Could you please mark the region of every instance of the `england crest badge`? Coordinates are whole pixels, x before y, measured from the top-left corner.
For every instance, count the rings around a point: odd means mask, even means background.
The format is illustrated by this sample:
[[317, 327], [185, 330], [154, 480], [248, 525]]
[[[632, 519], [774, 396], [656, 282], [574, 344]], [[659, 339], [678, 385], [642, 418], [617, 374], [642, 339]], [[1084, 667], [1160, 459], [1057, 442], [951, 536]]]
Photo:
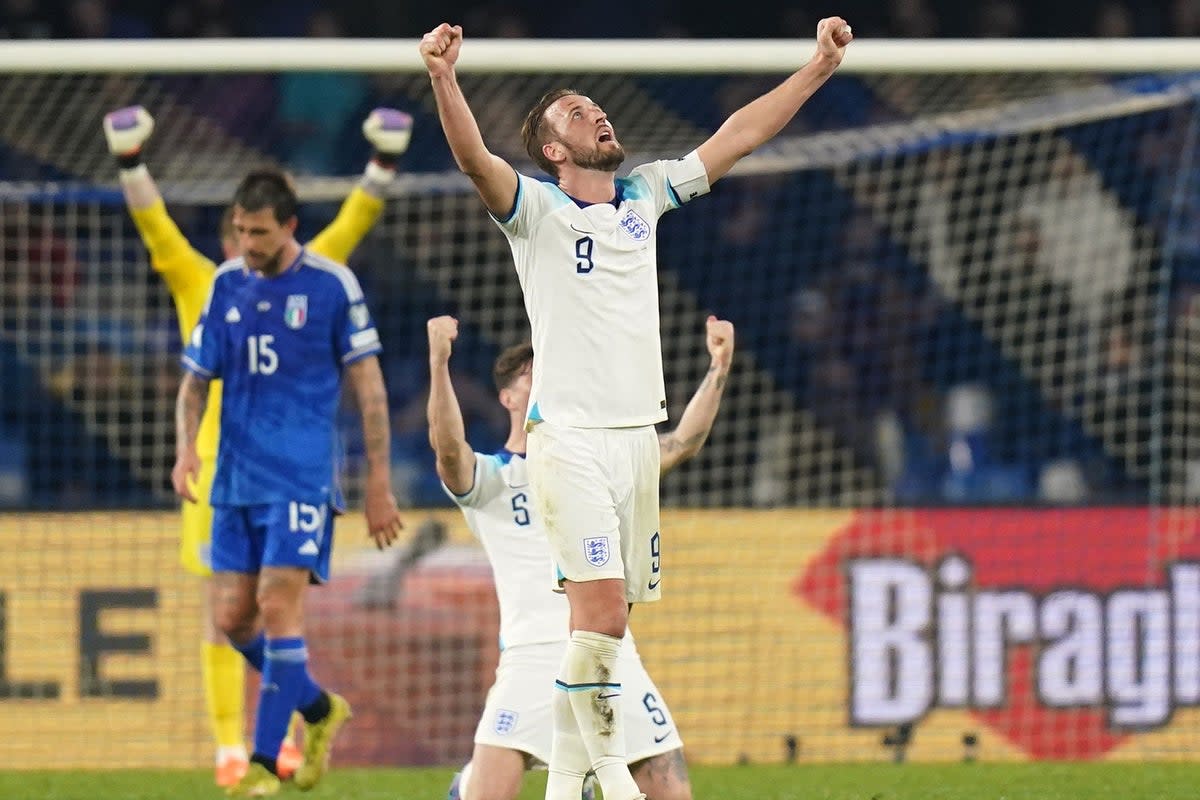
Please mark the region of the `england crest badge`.
[[516, 726], [517, 721], [519, 716], [517, 712], [505, 709], [498, 709], [496, 715], [494, 722], [494, 730], [496, 734], [502, 735], [506, 735], [512, 732]]
[[284, 320], [288, 327], [294, 329], [299, 329], [303, 327], [307, 319], [307, 295], [289, 295], [287, 298], [284, 313]]
[[588, 563], [596, 568], [604, 565], [608, 562], [610, 557], [609, 542], [608, 537], [593, 537], [585, 539], [583, 544], [585, 557]]
[[644, 241], [650, 236], [650, 227], [648, 223], [632, 209], [628, 209], [619, 223], [619, 227], [631, 238], [636, 241]]

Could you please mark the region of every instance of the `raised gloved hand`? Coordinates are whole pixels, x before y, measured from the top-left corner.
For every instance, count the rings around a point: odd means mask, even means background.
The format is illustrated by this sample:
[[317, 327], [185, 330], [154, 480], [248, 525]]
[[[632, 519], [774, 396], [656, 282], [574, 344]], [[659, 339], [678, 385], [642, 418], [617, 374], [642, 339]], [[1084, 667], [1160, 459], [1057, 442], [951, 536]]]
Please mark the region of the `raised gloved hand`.
[[132, 156], [140, 153], [142, 147], [154, 130], [154, 119], [143, 106], [129, 106], [111, 112], [105, 115], [103, 122], [104, 131], [110, 152], [118, 158]]
[[364, 121], [362, 127], [364, 135], [378, 153], [394, 158], [403, 154], [408, 148], [411, 138], [413, 122], [412, 116], [396, 109], [381, 107], [373, 110]]

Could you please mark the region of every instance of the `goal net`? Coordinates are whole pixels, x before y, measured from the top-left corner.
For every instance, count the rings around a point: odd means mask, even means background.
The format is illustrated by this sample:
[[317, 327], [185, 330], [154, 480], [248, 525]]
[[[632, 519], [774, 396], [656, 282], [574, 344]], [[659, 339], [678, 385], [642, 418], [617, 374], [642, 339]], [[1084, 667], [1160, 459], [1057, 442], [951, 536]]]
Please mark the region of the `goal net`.
[[[703, 452], [663, 481], [664, 601], [632, 615], [640, 649], [695, 762], [1194, 757], [1200, 692], [1200, 450], [1192, 424], [1200, 326], [1200, 173], [1196, 168], [1200, 76], [1141, 64], [1114, 72], [978, 66], [957, 72], [932, 43], [905, 62], [845, 66], [776, 139], [745, 160], [706, 197], [664, 217], [659, 234], [661, 321], [670, 415], [675, 422], [708, 366], [703, 321], [711, 313], [735, 323], [738, 351], [719, 416]], [[425, 319], [450, 312], [462, 322], [455, 374], [475, 449], [499, 449], [507, 432], [488, 377], [493, 357], [529, 331], [506, 242], [447, 153], [426, 78], [407, 63], [396, 72], [299, 61], [305, 72], [225, 64], [219, 72], [182, 72], [168, 61], [141, 72], [17, 69], [0, 83], [0, 507], [0, 533], [10, 568], [0, 586], [0, 728], [25, 732], [0, 754], [0, 767], [202, 766], [212, 758], [200, 680], [201, 583], [177, 566], [178, 514], [169, 486], [180, 341], [171, 301], [129, 219], [100, 127], [105, 111], [141, 103], [158, 121], [144, 157], [180, 227], [197, 249], [219, 260], [216, 224], [241, 174], [263, 163], [289, 167], [302, 191], [301, 238], [311, 238], [333, 217], [370, 153], [357, 128], [371, 107], [393, 105], [415, 115], [415, 136], [379, 222], [351, 258], [380, 326], [393, 419], [393, 472], [411, 540], [392, 555], [370, 552], [357, 511], [340, 525], [332, 585], [312, 592], [309, 637], [315, 675], [350, 698], [357, 713], [335, 757], [340, 764], [452, 764], [465, 760], [497, 657], [495, 600], [486, 559], [438, 487], [424, 429]], [[546, 43], [541, 67], [463, 69], [461, 81], [491, 149], [533, 175], [517, 136], [525, 110], [547, 88], [575, 86], [605, 107], [634, 165], [691, 151], [735, 109], [775, 85], [788, 70], [778, 61], [744, 72], [703, 61], [637, 70], [573, 61]], [[363, 453], [353, 412], [341, 419], [353, 509]], [[626, 698], [652, 714], [658, 698]]]

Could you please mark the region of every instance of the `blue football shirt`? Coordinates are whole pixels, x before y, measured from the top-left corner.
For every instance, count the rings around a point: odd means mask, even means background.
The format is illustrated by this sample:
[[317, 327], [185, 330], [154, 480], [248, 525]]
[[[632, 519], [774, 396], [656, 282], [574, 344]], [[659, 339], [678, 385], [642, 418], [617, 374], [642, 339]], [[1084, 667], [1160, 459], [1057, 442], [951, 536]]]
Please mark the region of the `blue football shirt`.
[[211, 501], [213, 505], [250, 505], [294, 501], [338, 504], [334, 463], [335, 417], [344, 366], [382, 351], [378, 336], [357, 279], [347, 267], [304, 250], [292, 265], [275, 277], [266, 278], [248, 269], [241, 258], [226, 262], [217, 270], [207, 304], [182, 358], [185, 368], [204, 378], [223, 380], [220, 439]]

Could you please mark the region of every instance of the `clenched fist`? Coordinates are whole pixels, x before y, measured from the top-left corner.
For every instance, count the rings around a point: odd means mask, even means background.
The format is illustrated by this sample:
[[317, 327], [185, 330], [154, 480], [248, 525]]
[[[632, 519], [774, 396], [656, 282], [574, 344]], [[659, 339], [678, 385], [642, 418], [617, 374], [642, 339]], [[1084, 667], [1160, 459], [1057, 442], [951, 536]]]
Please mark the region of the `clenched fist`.
[[452, 72], [459, 55], [463, 39], [463, 34], [461, 26], [443, 23], [423, 36], [419, 49], [428, 71], [431, 77], [440, 77]]

